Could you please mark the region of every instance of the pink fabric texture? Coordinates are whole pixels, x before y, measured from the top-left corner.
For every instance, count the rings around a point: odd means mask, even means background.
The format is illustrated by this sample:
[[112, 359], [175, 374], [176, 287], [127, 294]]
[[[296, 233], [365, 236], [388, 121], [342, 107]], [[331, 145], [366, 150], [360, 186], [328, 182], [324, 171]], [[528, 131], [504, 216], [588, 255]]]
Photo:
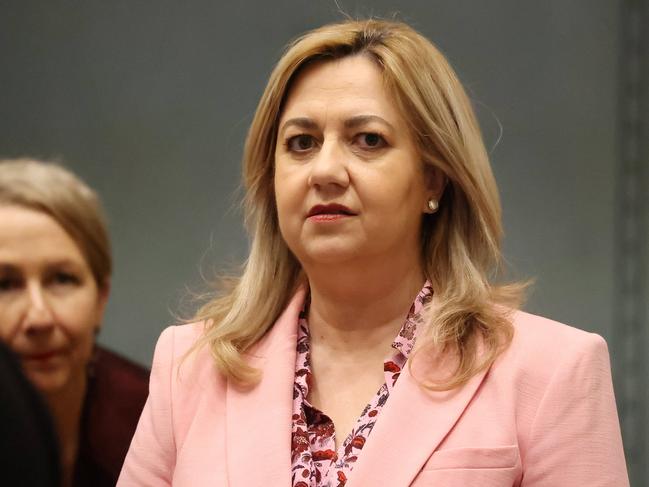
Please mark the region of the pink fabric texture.
[[417, 324], [422, 322], [421, 311], [432, 298], [432, 287], [428, 281], [414, 300], [404, 323], [392, 344], [393, 352], [384, 362], [385, 382], [364, 409], [351, 432], [347, 435], [337, 452], [335, 445], [335, 429], [333, 421], [325, 414], [310, 404], [308, 397], [312, 374], [310, 363], [310, 348], [306, 305], [300, 316], [298, 326], [297, 355], [293, 405], [292, 460], [292, 479], [293, 487], [344, 487], [356, 461], [375, 424], [379, 420], [380, 414], [415, 344], [416, 338]]
[[[478, 374], [461, 388], [450, 392], [430, 392], [421, 388], [417, 379], [423, 371], [415, 365], [403, 369], [349, 477], [346, 487], [384, 486], [505, 487], [624, 487], [629, 486], [612, 386], [607, 347], [602, 337], [519, 311], [512, 314], [515, 331], [513, 342], [488, 371]], [[182, 360], [204, 329], [202, 323], [167, 328], [160, 337], [154, 356], [149, 395], [119, 478], [117, 486], [234, 487], [291, 486], [292, 419], [298, 321], [305, 297], [304, 289], [297, 293], [268, 334], [248, 353], [250, 364], [263, 370], [263, 379], [253, 388], [242, 388], [225, 379], [216, 369], [209, 350], [203, 349]]]

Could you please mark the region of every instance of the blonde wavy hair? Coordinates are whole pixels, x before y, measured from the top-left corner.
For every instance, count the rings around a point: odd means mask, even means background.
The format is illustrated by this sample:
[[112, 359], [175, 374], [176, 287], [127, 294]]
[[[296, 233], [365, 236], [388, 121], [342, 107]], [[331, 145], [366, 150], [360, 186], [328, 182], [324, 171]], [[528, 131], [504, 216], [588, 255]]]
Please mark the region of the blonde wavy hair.
[[321, 27], [305, 34], [291, 43], [273, 71], [258, 106], [247, 136], [243, 158], [243, 170], [245, 223], [251, 239], [251, 250], [240, 276], [224, 280], [219, 295], [201, 308], [194, 319], [206, 321], [204, 335], [195, 346], [208, 345], [219, 369], [228, 377], [242, 384], [253, 385], [262, 373], [248, 364], [244, 355], [271, 327], [298, 287], [307, 281], [299, 263], [289, 250], [280, 233], [274, 194], [274, 156], [279, 120], [293, 80], [307, 64], [363, 54], [373, 60], [381, 70], [385, 86], [409, 124], [425, 164], [436, 167], [444, 173], [448, 181], [437, 214], [423, 216], [421, 243], [425, 274], [432, 284], [436, 296], [425, 315], [428, 322], [418, 340], [418, 352], [426, 349], [451, 352], [457, 365], [453, 374], [440, 381], [421, 379], [422, 385], [431, 389], [446, 390], [460, 386], [480, 371], [490, 366], [511, 341], [513, 329], [507, 310], [517, 306], [522, 289], [521, 285], [499, 285], [493, 282], [500, 267], [501, 211], [498, 192], [476, 118], [464, 89], [446, 59], [428, 40], [403, 22], [373, 20], [350, 20]]

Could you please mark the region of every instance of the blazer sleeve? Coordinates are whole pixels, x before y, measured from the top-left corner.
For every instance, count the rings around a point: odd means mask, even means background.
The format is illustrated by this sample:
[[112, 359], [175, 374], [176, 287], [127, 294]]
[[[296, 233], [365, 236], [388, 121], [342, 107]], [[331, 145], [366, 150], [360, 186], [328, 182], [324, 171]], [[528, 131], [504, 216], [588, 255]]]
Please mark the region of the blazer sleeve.
[[532, 425], [528, 448], [522, 459], [524, 471], [521, 487], [552, 487], [574, 485], [594, 487], [625, 487], [629, 485], [612, 383], [608, 351], [605, 341], [599, 335], [589, 334], [575, 346], [564, 344], [557, 345], [568, 349], [554, 366], [555, 370], [540, 402]]
[[176, 457], [176, 449], [173, 428], [173, 414], [171, 389], [174, 366], [174, 327], [168, 327], [161, 335], [155, 348], [149, 386], [149, 395], [140, 418], [117, 483], [117, 487], [150, 486], [171, 486]]

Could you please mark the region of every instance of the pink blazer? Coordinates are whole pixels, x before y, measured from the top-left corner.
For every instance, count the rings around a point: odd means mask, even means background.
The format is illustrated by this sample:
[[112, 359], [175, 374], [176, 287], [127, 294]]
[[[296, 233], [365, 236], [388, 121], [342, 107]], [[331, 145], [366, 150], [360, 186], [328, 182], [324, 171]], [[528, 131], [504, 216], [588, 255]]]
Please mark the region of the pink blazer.
[[[519, 311], [515, 315], [515, 337], [510, 347], [487, 372], [480, 373], [455, 392], [431, 393], [421, 389], [406, 367], [399, 379], [356, 464], [346, 486], [525, 487], [620, 487], [629, 486], [611, 379], [607, 346], [601, 337]], [[252, 364], [263, 369], [262, 381], [252, 389], [242, 390], [223, 378], [216, 370], [209, 352], [204, 349], [180, 363], [181, 358], [202, 332], [202, 324], [171, 327], [162, 332], [155, 351], [149, 395], [117, 486], [240, 487], [291, 486], [291, 417], [298, 314], [302, 307], [304, 292], [297, 293], [272, 329], [250, 354]]]

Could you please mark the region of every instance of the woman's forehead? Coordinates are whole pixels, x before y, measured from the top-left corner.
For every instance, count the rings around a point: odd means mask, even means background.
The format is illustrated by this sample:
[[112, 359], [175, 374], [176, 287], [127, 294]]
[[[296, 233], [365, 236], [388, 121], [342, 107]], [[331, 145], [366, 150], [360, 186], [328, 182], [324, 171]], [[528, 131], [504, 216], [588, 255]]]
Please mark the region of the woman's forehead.
[[317, 119], [330, 116], [341, 119], [347, 119], [363, 115], [370, 116], [374, 115], [387, 120], [397, 126], [401, 115], [391, 95], [386, 88], [381, 71], [373, 61], [366, 56], [356, 55], [334, 60], [319, 61], [308, 66], [294, 80], [288, 93], [280, 121], [280, 128], [288, 119], [297, 118]]
[[55, 219], [43, 212], [17, 206], [6, 206], [0, 205], [0, 259], [36, 260], [85, 262], [85, 258], [76, 242]]

